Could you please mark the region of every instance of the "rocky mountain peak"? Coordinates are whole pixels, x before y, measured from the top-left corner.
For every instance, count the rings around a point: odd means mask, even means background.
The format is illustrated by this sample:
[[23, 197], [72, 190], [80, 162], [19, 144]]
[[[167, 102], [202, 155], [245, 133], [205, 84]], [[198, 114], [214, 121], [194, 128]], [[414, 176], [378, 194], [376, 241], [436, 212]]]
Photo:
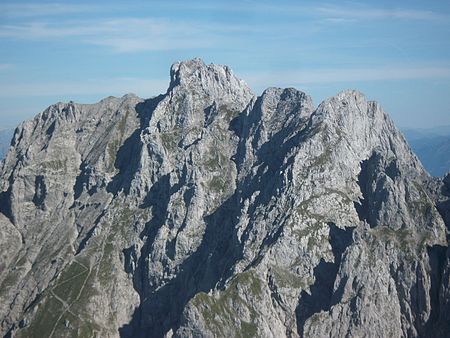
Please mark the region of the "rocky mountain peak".
[[213, 96], [217, 100], [224, 101], [252, 95], [250, 89], [244, 81], [236, 77], [228, 66], [216, 65], [214, 64], [206, 65], [201, 59], [197, 58], [191, 60], [174, 63], [171, 68], [170, 73], [171, 80], [169, 87], [169, 91], [178, 86], [192, 90], [203, 91], [205, 95]]
[[171, 69], [171, 82], [167, 93], [145, 100], [129, 94], [121, 98], [109, 97], [95, 104], [58, 103], [16, 129], [13, 143], [0, 171], [0, 335], [23, 337], [105, 336], [110, 337], [329, 337], [412, 337], [447, 336], [450, 329], [449, 252], [447, 239], [449, 220], [448, 178], [431, 180], [383, 108], [356, 91], [345, 91], [314, 107], [310, 96], [296, 89], [268, 88], [259, 98], [225, 66], [207, 65], [199, 59], [175, 63]]

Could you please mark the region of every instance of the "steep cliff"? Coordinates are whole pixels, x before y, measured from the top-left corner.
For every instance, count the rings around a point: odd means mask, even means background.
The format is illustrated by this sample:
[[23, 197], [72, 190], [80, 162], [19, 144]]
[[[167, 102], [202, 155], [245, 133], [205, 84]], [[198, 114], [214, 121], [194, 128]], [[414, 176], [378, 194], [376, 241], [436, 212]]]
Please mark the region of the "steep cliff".
[[450, 224], [449, 179], [431, 179], [381, 106], [355, 91], [345, 91], [314, 108], [311, 98], [299, 90], [270, 88], [258, 97], [225, 66], [207, 65], [196, 59], [172, 65], [170, 86], [166, 94], [145, 100], [129, 94], [121, 98], [108, 97], [95, 105], [55, 104], [16, 130], [10, 150], [0, 169], [0, 315], [2, 335], [22, 337], [117, 337], [220, 337], [225, 336], [240, 337], [430, 337], [450, 334], [450, 267], [447, 234]]

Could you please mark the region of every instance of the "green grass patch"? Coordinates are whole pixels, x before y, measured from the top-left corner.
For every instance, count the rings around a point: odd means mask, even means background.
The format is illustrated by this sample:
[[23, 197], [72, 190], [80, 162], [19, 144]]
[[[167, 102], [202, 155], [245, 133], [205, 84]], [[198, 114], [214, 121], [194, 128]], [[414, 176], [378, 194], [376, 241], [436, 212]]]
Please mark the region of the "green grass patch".
[[108, 285], [111, 280], [112, 266], [111, 261], [113, 257], [113, 255], [114, 247], [112, 243], [108, 242], [106, 242], [104, 248], [104, 252], [103, 257], [98, 267], [98, 272], [97, 276], [98, 276], [100, 282], [104, 285]]
[[65, 160], [53, 160], [51, 161], [44, 161], [40, 163], [40, 166], [45, 170], [60, 171], [67, 172], [67, 164]]
[[10, 271], [7, 275], [7, 276], [3, 281], [1, 284], [0, 291], [0, 296], [6, 295], [8, 292], [10, 288], [16, 288], [19, 281], [20, 274], [18, 270], [14, 270], [16, 271]]
[[101, 327], [95, 324], [88, 320], [82, 319], [73, 315], [69, 312], [66, 312], [58, 322], [54, 332], [53, 337], [64, 337], [85, 338], [100, 337]]
[[58, 280], [58, 284], [61, 284], [68, 280], [69, 280], [87, 271], [87, 269], [76, 261], [73, 261], [61, 274]]
[[36, 314], [33, 319], [29, 327], [27, 327], [22, 330], [18, 332], [18, 337], [41, 338], [49, 336], [59, 317], [64, 310], [62, 304], [53, 296], [49, 295], [43, 303], [39, 307]]
[[[199, 293], [193, 298], [192, 302], [201, 312], [208, 328], [217, 336], [224, 336], [230, 329], [234, 330], [233, 337], [250, 337], [257, 336], [257, 332], [256, 319], [258, 315], [250, 303], [241, 297], [238, 291], [240, 287], [242, 292], [248, 296], [258, 299], [262, 293], [262, 287], [261, 282], [250, 270], [239, 274], [235, 276], [225, 290], [221, 291], [218, 298], [213, 297], [203, 293]], [[250, 323], [243, 320], [238, 321], [237, 311], [238, 307], [245, 308], [250, 312]]]
[[171, 152], [177, 149], [180, 138], [180, 131], [177, 129], [174, 130], [165, 132], [161, 132], [159, 135], [163, 146], [166, 150]]
[[392, 243], [396, 247], [401, 251], [407, 260], [412, 261], [416, 259], [419, 254], [426, 250], [427, 244], [431, 238], [431, 234], [427, 231], [416, 232], [412, 230], [408, 229], [392, 229], [387, 226], [381, 226], [370, 230], [374, 236], [376, 240], [383, 243], [388, 242]]
[[80, 275], [75, 277], [61, 285], [56, 286], [53, 290], [56, 295], [69, 304], [70, 304], [76, 301], [81, 292], [85, 282], [88, 276], [88, 272], [84, 272], [84, 273]]
[[241, 329], [240, 336], [243, 337], [257, 337], [257, 326], [255, 323], [249, 322], [241, 321]]
[[301, 277], [285, 268], [274, 266], [272, 266], [271, 269], [272, 272], [276, 283], [281, 287], [287, 288], [304, 289], [307, 287], [303, 281]]
[[213, 176], [213, 177], [208, 183], [208, 187], [213, 191], [219, 193], [224, 191], [226, 187], [225, 181], [220, 177], [218, 176]]
[[107, 149], [108, 153], [109, 165], [109, 171], [114, 170], [116, 158], [120, 145], [120, 141], [118, 140], [113, 140], [112, 142], [108, 143]]

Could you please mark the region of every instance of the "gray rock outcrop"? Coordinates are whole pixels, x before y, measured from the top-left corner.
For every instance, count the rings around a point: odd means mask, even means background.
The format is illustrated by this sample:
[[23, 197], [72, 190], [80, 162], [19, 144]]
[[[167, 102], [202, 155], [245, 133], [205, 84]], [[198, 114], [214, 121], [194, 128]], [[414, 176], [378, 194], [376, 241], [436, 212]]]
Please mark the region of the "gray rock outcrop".
[[0, 333], [5, 336], [24, 337], [226, 337], [433, 337], [450, 335], [450, 255], [447, 236], [450, 225], [450, 178], [431, 179], [383, 109], [356, 91], [345, 91], [315, 107], [308, 95], [295, 89], [268, 88], [259, 98], [225, 66], [207, 65], [196, 59], [173, 64], [168, 93], [145, 100], [130, 94], [120, 98], [110, 97], [92, 105], [58, 103], [16, 128], [11, 147], [0, 168]]

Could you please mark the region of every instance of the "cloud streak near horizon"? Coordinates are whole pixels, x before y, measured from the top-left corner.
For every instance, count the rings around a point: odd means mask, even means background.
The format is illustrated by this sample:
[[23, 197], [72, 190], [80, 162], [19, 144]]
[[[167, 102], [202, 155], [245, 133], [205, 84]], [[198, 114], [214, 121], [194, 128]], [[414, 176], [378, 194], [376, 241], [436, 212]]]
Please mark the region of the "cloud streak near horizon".
[[[295, 86], [301, 86], [313, 84], [321, 84], [355, 82], [363, 82], [393, 80], [436, 79], [450, 79], [450, 66], [441, 68], [424, 66], [408, 67], [399, 66], [394, 68], [360, 68], [305, 70], [294, 69], [281, 72], [264, 72], [236, 74], [252, 87], [257, 88], [288, 85]], [[0, 97], [23, 97], [25, 91], [29, 96], [78, 95], [122, 95], [126, 93], [135, 93], [145, 98], [164, 93], [168, 87], [169, 82], [168, 77], [157, 79], [131, 78], [118, 78], [88, 79], [81, 81], [61, 81], [42, 84], [38, 82], [34, 83], [0, 84]]]
[[263, 84], [271, 84], [271, 86], [287, 86], [285, 85], [298, 86], [316, 84], [368, 82], [374, 81], [397, 80], [439, 79], [450, 79], [450, 67], [429, 67], [425, 66], [407, 67], [400, 66], [389, 68], [342, 68], [330, 69], [308, 70], [293, 70], [281, 72], [262, 72], [255, 74], [245, 74], [244, 79], [255, 87], [259, 87]]

